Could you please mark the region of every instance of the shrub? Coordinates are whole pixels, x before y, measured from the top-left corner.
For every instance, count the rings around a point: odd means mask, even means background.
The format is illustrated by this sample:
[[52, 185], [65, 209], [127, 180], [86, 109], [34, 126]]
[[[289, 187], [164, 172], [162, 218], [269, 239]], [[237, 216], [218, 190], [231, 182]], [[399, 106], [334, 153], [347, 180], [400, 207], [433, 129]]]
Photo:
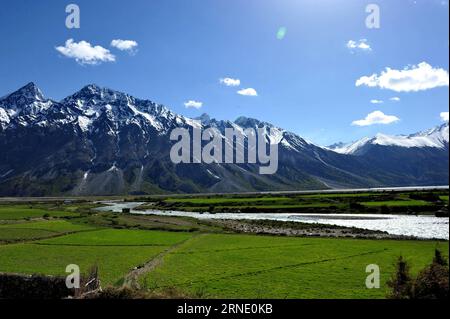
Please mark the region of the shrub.
[[349, 207], [351, 210], [355, 210], [360, 211], [364, 210], [364, 208], [366, 207], [361, 204], [356, 202], [351, 202], [349, 205]]
[[435, 256], [432, 263], [418, 274], [414, 287], [414, 294], [415, 298], [420, 299], [448, 299], [449, 283], [449, 269], [446, 260], [442, 256], [440, 250], [435, 250]]
[[421, 200], [433, 202], [437, 202], [440, 201], [440, 198], [438, 194], [428, 192], [426, 193], [413, 193], [409, 195], [409, 198], [415, 200]]
[[392, 290], [388, 296], [388, 298], [395, 299], [448, 299], [449, 283], [449, 273], [448, 262], [437, 248], [435, 251], [435, 255], [431, 264], [420, 271], [414, 281], [409, 274], [409, 265], [400, 256], [396, 265], [396, 272], [387, 284]]
[[106, 287], [105, 289], [86, 294], [80, 297], [80, 299], [124, 299], [128, 300], [133, 299], [190, 299], [191, 297], [181, 292], [174, 288], [167, 288], [159, 292], [157, 292], [141, 289], [134, 289], [127, 287]]
[[393, 299], [411, 299], [413, 295], [412, 292], [413, 285], [413, 281], [410, 275], [409, 271], [409, 267], [408, 263], [404, 260], [402, 256], [400, 256], [396, 264], [396, 271], [392, 278], [386, 284], [393, 290], [388, 296], [388, 298]]
[[433, 259], [433, 263], [443, 266], [448, 266], [448, 264], [444, 257], [442, 255], [441, 251], [437, 249], [435, 251], [435, 257]]

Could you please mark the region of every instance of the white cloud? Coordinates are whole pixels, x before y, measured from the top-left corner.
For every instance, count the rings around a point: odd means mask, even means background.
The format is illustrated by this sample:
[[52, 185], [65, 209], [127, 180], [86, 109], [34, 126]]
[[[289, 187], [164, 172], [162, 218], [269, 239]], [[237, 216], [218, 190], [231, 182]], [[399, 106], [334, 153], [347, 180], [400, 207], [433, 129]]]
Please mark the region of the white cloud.
[[203, 105], [203, 103], [198, 101], [192, 100], [190, 100], [184, 103], [184, 104], [186, 108], [193, 108], [200, 109]]
[[130, 40], [126, 40], [116, 39], [111, 41], [111, 46], [116, 48], [122, 51], [127, 51], [132, 52], [137, 48], [138, 44], [136, 41]]
[[399, 118], [395, 116], [391, 115], [385, 115], [383, 112], [379, 111], [374, 111], [366, 116], [366, 118], [361, 120], [357, 120], [352, 122], [352, 125], [361, 126], [368, 126], [376, 124], [390, 124], [399, 121]]
[[392, 90], [398, 92], [413, 92], [431, 89], [436, 87], [449, 86], [449, 72], [441, 68], [434, 68], [426, 62], [422, 62], [417, 65], [406, 67], [402, 70], [398, 70], [387, 68], [379, 74], [374, 74], [370, 76], [363, 76], [356, 81], [356, 86], [380, 87], [379, 88]]
[[440, 115], [442, 121], [444, 121], [448, 122], [449, 120], [449, 112], [441, 112]]
[[109, 50], [104, 48], [100, 46], [93, 46], [88, 42], [84, 41], [76, 42], [72, 39], [68, 39], [65, 44], [65, 46], [60, 46], [56, 47], [56, 50], [66, 57], [75, 59], [78, 63], [83, 64], [94, 65], [99, 64], [103, 62], [115, 62], [115, 55], [111, 54]]
[[393, 97], [389, 99], [392, 101], [397, 102], [401, 101], [400, 100], [400, 98], [398, 97]]
[[220, 83], [225, 85], [231, 87], [239, 86], [241, 83], [239, 79], [235, 79], [227, 77], [226, 78], [222, 78], [220, 79]]
[[241, 95], [248, 96], [258, 96], [258, 94], [255, 89], [251, 88], [247, 88], [245, 89], [239, 90], [237, 93]]
[[353, 40], [349, 40], [346, 45], [348, 49], [349, 49], [352, 51], [358, 50], [363, 51], [371, 51], [372, 49], [369, 44], [368, 45], [367, 39], [361, 39], [357, 41]]
[[385, 103], [381, 100], [373, 99], [370, 101], [372, 104], [380, 104]]

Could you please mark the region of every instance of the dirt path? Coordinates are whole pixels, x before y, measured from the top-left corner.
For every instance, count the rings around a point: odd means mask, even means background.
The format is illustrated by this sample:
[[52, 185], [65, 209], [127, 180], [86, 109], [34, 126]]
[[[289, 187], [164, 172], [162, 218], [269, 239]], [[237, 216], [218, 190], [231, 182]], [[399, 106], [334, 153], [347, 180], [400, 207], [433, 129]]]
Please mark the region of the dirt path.
[[153, 270], [161, 265], [165, 256], [171, 253], [187, 242], [192, 240], [200, 236], [204, 236], [206, 234], [197, 234], [187, 239], [177, 243], [174, 245], [169, 247], [160, 253], [155, 257], [149, 261], [145, 263], [142, 267], [137, 268], [133, 270], [125, 276], [123, 286], [135, 289], [140, 289], [139, 280], [138, 280], [140, 276]]

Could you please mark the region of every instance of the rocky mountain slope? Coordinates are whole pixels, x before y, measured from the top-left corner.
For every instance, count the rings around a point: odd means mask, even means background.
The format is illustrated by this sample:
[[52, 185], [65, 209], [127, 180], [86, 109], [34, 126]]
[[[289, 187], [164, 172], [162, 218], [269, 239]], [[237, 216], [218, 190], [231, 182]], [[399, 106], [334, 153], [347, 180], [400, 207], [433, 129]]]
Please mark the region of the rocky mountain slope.
[[[374, 143], [364, 143], [371, 146], [369, 151], [351, 153], [337, 152], [314, 145], [295, 134], [256, 119], [242, 117], [233, 122], [212, 119], [205, 115], [195, 120], [174, 113], [164, 106], [151, 101], [138, 99], [127, 94], [90, 84], [60, 102], [45, 98], [35, 84], [31, 83], [17, 91], [0, 99], [0, 196], [89, 195], [220, 192], [266, 191], [335, 188], [425, 185], [448, 185], [448, 124], [447, 129], [447, 142], [438, 147], [425, 144], [420, 147], [392, 147]], [[191, 130], [195, 127], [204, 129], [211, 128], [222, 135], [223, 143], [234, 143], [225, 139], [225, 128], [232, 128], [242, 131], [248, 128], [264, 128], [267, 140], [279, 143], [279, 162], [277, 174], [271, 175], [259, 175], [259, 164], [173, 164], [169, 155], [173, 143], [169, 137], [173, 129], [181, 127]]]

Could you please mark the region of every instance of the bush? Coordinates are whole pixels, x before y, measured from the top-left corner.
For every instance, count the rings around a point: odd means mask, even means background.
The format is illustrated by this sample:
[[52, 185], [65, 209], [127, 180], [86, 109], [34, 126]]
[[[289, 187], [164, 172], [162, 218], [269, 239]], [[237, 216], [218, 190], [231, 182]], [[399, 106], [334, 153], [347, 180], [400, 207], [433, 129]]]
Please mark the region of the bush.
[[448, 299], [449, 283], [449, 269], [446, 261], [442, 256], [440, 251], [436, 249], [434, 260], [433, 258], [433, 263], [421, 271], [418, 275], [415, 283], [414, 292], [415, 298], [420, 299]]
[[443, 257], [441, 252], [439, 251], [441, 250], [436, 249], [435, 252], [435, 257], [433, 259], [433, 263], [444, 266], [448, 266], [448, 264], [445, 258]]
[[425, 193], [413, 193], [409, 195], [409, 198], [415, 200], [421, 200], [433, 202], [437, 202], [440, 201], [440, 196], [434, 193], [427, 192]]
[[412, 292], [413, 285], [413, 281], [410, 275], [409, 271], [409, 267], [408, 263], [404, 260], [402, 256], [400, 256], [396, 264], [396, 271], [392, 278], [386, 284], [393, 290], [387, 298], [394, 299], [411, 299], [413, 295]]
[[449, 283], [449, 273], [448, 262], [442, 255], [440, 251], [437, 248], [432, 263], [421, 271], [413, 281], [409, 274], [409, 265], [400, 256], [396, 266], [396, 272], [391, 280], [387, 284], [392, 290], [388, 297], [392, 299], [448, 299]]
[[190, 299], [191, 297], [181, 292], [174, 288], [167, 288], [160, 292], [155, 292], [147, 290], [139, 289], [134, 289], [127, 287], [107, 287], [107, 288], [90, 293], [88, 293], [80, 297], [80, 299], [123, 299], [127, 300], [136, 299]]
[[349, 205], [349, 207], [351, 210], [355, 210], [360, 211], [364, 210], [365, 206], [359, 203], [355, 202], [351, 202]]

